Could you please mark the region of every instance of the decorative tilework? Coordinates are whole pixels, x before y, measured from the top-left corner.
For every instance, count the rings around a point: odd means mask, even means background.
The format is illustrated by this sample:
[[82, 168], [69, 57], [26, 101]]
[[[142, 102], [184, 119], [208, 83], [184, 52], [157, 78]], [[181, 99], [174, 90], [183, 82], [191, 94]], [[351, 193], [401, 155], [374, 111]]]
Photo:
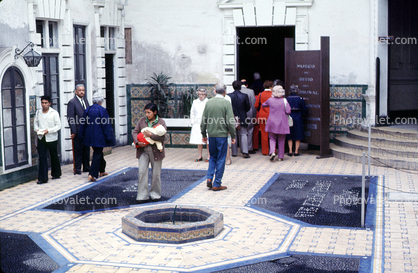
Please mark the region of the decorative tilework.
[[29, 96], [29, 111], [31, 116], [36, 114], [36, 96]]
[[165, 145], [170, 145], [171, 143], [171, 141], [170, 134], [165, 134], [165, 142], [164, 140]]
[[[175, 207], [171, 205], [162, 207], [150, 208], [142, 208], [130, 213], [122, 218], [122, 232], [134, 239], [143, 242], [152, 242], [178, 244], [183, 243], [212, 238], [216, 237], [223, 229], [223, 215], [208, 208], [199, 208], [187, 206]], [[169, 223], [172, 218], [181, 223]]]
[[361, 123], [362, 119], [362, 102], [340, 101], [330, 101], [330, 117], [331, 115], [330, 124], [330, 131], [347, 131], [351, 129], [357, 128]]
[[335, 85], [331, 85], [330, 88], [330, 100], [336, 99], [339, 100], [362, 100], [363, 98], [362, 96], [367, 88], [367, 86], [361, 85], [352, 86], [348, 86], [342, 85], [343, 86]]
[[145, 116], [144, 111], [145, 110], [143, 110], [146, 104], [150, 102], [149, 101], [141, 100], [131, 100], [131, 111], [132, 127], [135, 128], [140, 118]]
[[[38, 157], [37, 152], [36, 145], [36, 141], [37, 135], [35, 131], [34, 130], [34, 117], [31, 116], [30, 121], [30, 126], [29, 126], [31, 138], [30, 141], [31, 148], [32, 158], [36, 158]], [[34, 162], [33, 163], [34, 165]]]
[[[143, 107], [152, 100], [149, 99], [149, 94], [144, 94], [148, 87], [146, 84], [127, 84], [128, 124], [132, 124], [128, 129], [128, 133], [129, 141], [131, 141], [132, 132], [140, 118], [144, 116]], [[168, 102], [168, 116], [174, 118], [182, 118], [186, 115], [183, 111], [182, 96], [180, 95], [184, 92], [189, 92], [191, 88], [195, 91], [199, 87], [203, 87], [207, 88], [208, 98], [214, 97], [214, 84], [173, 84], [170, 88], [170, 93], [172, 98]], [[183, 133], [177, 134], [175, 136], [175, 144], [170, 141], [174, 138], [172, 136], [167, 138], [165, 142], [168, 145], [174, 145], [178, 146], [189, 145], [190, 132], [188, 130]]]
[[347, 131], [354, 128], [360, 124], [365, 114], [365, 101], [362, 95], [367, 91], [367, 85], [330, 85], [330, 140], [334, 139], [338, 135], [345, 135]]
[[[0, 224], [3, 230], [25, 233], [29, 232], [49, 255], [61, 265], [59, 272], [176, 272], [219, 271], [238, 266], [274, 260], [293, 253], [325, 256], [348, 257], [355, 256], [362, 257], [360, 272], [418, 272], [416, 240], [417, 235], [416, 218], [418, 211], [418, 203], [408, 202], [388, 202], [384, 192], [398, 190], [413, 192], [418, 188], [418, 174], [391, 168], [371, 166], [371, 175], [382, 174], [376, 186], [379, 191], [377, 201], [375, 229], [351, 229], [304, 225], [298, 228], [279, 216], [245, 207], [246, 203], [257, 204], [253, 197], [274, 173], [291, 172], [322, 174], [361, 174], [362, 164], [331, 158], [317, 160], [317, 151], [304, 151], [302, 157], [285, 157], [285, 161], [272, 163], [258, 152], [247, 159], [237, 156], [231, 166], [227, 166], [222, 183], [228, 186], [228, 190], [219, 192], [208, 191], [204, 180], [198, 185], [170, 203], [207, 207], [224, 214], [225, 228], [217, 238], [183, 245], [160, 245], [137, 242], [121, 233], [121, 218], [141, 206], [82, 214], [41, 210], [40, 206], [72, 191], [88, 187], [86, 175], [76, 176], [72, 175], [72, 165], [62, 165], [63, 175], [60, 180], [51, 180], [39, 187], [35, 180], [1, 191], [2, 209], [0, 213]], [[168, 148], [162, 168], [183, 169], [207, 169], [207, 163], [194, 162], [197, 150]], [[138, 163], [131, 146], [118, 146], [106, 158], [109, 175], [128, 166], [136, 167]], [[145, 206], [154, 207], [160, 205], [153, 203]], [[368, 264], [371, 252], [373, 261]]]
[[134, 85], [136, 86], [132, 86], [130, 89], [131, 98], [148, 98], [149, 96], [149, 94], [146, 94], [147, 89], [148, 91], [148, 86], [144, 85]]
[[190, 137], [189, 132], [179, 133], [176, 132], [171, 134], [172, 143], [170, 144], [175, 145], [188, 145], [189, 143]]

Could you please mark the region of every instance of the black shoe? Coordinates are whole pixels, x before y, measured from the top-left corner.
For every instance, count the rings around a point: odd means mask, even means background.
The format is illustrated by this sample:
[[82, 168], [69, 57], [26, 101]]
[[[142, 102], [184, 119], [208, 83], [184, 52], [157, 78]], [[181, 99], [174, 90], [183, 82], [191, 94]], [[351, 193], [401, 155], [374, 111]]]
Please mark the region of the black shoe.
[[207, 186], [210, 190], [212, 187], [212, 179], [207, 179]]
[[248, 152], [250, 153], [248, 154], [256, 154], [256, 151], [252, 150]]
[[81, 171], [79, 171], [81, 170], [77, 171], [73, 174], [75, 175], [78, 174], [76, 175], [81, 175]]
[[49, 182], [47, 181], [38, 181], [37, 184], [43, 184]]
[[90, 172], [90, 169], [83, 169], [83, 172]]
[[237, 155], [232, 155], [232, 157], [237, 157]]
[[294, 155], [291, 153], [286, 154], [291, 157], [292, 156]]
[[251, 156], [249, 154], [245, 153], [243, 155], [244, 158], [250, 158]]
[[56, 176], [52, 176], [52, 179], [60, 179], [60, 176], [54, 177]]
[[157, 202], [161, 201], [161, 198], [157, 198], [155, 199], [151, 199], [152, 202]]
[[148, 199], [146, 200], [136, 200], [136, 204], [143, 204], [148, 202], [150, 200]]

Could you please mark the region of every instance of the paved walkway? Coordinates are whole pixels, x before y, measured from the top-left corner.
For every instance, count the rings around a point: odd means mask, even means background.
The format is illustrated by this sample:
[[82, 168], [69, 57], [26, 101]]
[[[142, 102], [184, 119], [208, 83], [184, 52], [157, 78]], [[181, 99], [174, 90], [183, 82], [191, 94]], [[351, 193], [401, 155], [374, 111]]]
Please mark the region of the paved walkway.
[[[60, 180], [50, 180], [48, 184], [38, 185], [33, 181], [0, 192], [1, 207], [0, 218], [0, 231], [29, 234], [61, 267], [60, 272], [177, 272], [214, 271], [252, 263], [275, 259], [290, 254], [304, 254], [340, 257], [360, 257], [368, 261], [371, 266], [363, 268], [360, 272], [418, 272], [418, 202], [392, 202], [386, 194], [398, 191], [418, 194], [418, 172], [408, 172], [382, 167], [371, 167], [371, 175], [378, 176], [375, 229], [345, 228], [307, 225], [276, 214], [257, 209], [247, 205], [258, 201], [253, 198], [265, 184], [277, 173], [293, 173], [347, 175], [361, 175], [362, 165], [333, 158], [316, 159], [317, 152], [306, 152], [299, 157], [285, 157], [284, 162], [271, 162], [259, 152], [248, 159], [234, 157], [232, 165], [226, 166], [223, 182], [229, 189], [218, 192], [208, 191], [204, 181], [173, 202], [179, 204], [209, 207], [224, 214], [225, 228], [217, 238], [181, 245], [162, 245], [150, 243], [138, 243], [121, 233], [121, 217], [135, 210], [136, 205], [128, 208], [80, 214], [75, 212], [40, 210], [41, 206], [73, 191], [88, 186], [86, 173], [80, 176], [72, 174], [71, 165], [61, 166], [64, 174]], [[207, 170], [208, 163], [194, 161], [198, 151], [194, 149], [167, 148], [163, 169]], [[130, 146], [114, 148], [112, 154], [106, 156], [107, 170], [111, 175], [129, 167], [138, 167], [134, 149]], [[152, 202], [151, 206], [163, 205]]]

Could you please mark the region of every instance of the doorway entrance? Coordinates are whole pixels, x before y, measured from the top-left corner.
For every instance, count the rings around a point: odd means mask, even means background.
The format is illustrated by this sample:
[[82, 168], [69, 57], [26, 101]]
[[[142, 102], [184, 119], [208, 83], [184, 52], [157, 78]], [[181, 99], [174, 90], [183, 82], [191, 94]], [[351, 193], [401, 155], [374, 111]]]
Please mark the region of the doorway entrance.
[[260, 73], [262, 81], [279, 79], [284, 81], [285, 75], [285, 47], [284, 38], [295, 38], [295, 26], [281, 26], [279, 27], [237, 27], [237, 50], [237, 71], [238, 79], [247, 79], [250, 87], [254, 80], [253, 76], [254, 72]]
[[418, 32], [418, 24], [416, 18], [416, 12], [418, 9], [418, 2], [415, 0], [389, 0], [389, 35], [393, 36], [393, 40], [389, 42], [389, 61], [388, 106], [389, 116], [393, 122], [398, 118], [418, 117]]

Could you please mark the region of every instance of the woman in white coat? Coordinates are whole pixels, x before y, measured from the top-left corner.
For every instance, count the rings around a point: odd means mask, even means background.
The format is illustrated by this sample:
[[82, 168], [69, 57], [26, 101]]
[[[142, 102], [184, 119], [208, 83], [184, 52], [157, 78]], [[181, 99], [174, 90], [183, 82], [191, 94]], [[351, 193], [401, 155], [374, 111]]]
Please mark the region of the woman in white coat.
[[[202, 137], [200, 126], [203, 112], [207, 101], [208, 101], [207, 96], [207, 92], [206, 88], [200, 87], [197, 90], [198, 98], [193, 101], [190, 114], [191, 123], [192, 127], [190, 137], [190, 144], [194, 144], [198, 146], [198, 158], [194, 161], [198, 162], [203, 160], [202, 157], [203, 146]], [[209, 148], [208, 150], [208, 155], [206, 161], [207, 163], [209, 160]]]

